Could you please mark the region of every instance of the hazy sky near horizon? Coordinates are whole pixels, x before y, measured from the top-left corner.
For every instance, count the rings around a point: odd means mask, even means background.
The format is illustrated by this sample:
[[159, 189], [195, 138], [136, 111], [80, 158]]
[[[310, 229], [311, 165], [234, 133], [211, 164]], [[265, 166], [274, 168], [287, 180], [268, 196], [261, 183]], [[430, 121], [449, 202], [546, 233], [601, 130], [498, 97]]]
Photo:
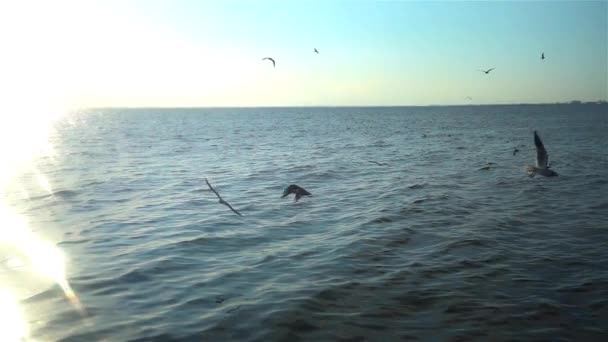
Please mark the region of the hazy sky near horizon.
[[[16, 103], [45, 98], [76, 106], [188, 106], [403, 105], [546, 102], [607, 99], [608, 85], [608, 2], [556, 2], [550, 1], [522, 2], [290, 1], [137, 1], [104, 1], [0, 2], [0, 33], [3, 55], [0, 59], [3, 92]], [[476, 69], [497, 68], [487, 76]], [[276, 68], [262, 57], [276, 58]], [[547, 59], [539, 59], [542, 51]]]

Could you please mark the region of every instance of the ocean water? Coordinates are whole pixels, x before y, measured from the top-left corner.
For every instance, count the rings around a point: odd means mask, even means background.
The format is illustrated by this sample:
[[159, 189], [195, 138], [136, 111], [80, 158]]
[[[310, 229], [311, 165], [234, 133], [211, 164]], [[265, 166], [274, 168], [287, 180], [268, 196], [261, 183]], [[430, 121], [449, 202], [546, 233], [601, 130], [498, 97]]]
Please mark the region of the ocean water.
[[[49, 181], [46, 190], [27, 172], [4, 197], [41, 233], [56, 242], [68, 259], [67, 278], [86, 310], [86, 319], [76, 311], [56, 284], [32, 287], [19, 281], [20, 273], [5, 264], [0, 266], [4, 281], [11, 278], [25, 290], [20, 302], [33, 341], [283, 341], [506, 340], [601, 341], [608, 335], [608, 105], [520, 105], [500, 106], [344, 108], [100, 109], [77, 112], [57, 122], [52, 140], [55, 154], [37, 161], [37, 171]], [[528, 177], [524, 167], [535, 159], [532, 130], [539, 130], [558, 178]], [[313, 194], [294, 204], [293, 198], [280, 198], [284, 188], [294, 182]], [[220, 203], [204, 182], [205, 177], [233, 207], [244, 215], [240, 218]]]

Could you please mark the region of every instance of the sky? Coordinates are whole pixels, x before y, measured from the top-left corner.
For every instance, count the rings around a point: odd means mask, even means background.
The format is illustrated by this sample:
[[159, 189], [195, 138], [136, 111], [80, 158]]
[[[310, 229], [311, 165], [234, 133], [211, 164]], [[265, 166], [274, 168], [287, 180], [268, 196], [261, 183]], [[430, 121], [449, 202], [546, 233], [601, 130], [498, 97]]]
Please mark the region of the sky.
[[[18, 1], [0, 1], [0, 90], [5, 96], [0, 105], [49, 104], [73, 107], [142, 107], [430, 105], [505, 103], [533, 103], [608, 100], [608, 2], [559, 1], [451, 2], [375, 1], [198, 1], [194, 0]], [[272, 57], [277, 61], [274, 69], [263, 57]], [[486, 75], [477, 69], [497, 68]], [[539, 59], [542, 51], [547, 59]]]

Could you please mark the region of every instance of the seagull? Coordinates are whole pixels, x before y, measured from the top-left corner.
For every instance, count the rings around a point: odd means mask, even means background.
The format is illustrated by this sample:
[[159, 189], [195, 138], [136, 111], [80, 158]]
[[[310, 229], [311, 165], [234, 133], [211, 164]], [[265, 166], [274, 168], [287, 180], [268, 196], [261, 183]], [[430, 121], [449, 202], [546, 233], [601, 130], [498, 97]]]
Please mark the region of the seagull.
[[541, 60], [544, 60], [545, 58], [544, 52], [542, 52], [541, 55]]
[[497, 164], [493, 162], [487, 162], [486, 165], [478, 169], [479, 170], [490, 170], [494, 167], [495, 166], [492, 166]]
[[478, 71], [484, 72], [486, 74], [490, 74], [488, 73], [496, 68], [494, 66], [493, 68], [486, 70], [482, 70], [478, 69]]
[[232, 207], [228, 202], [224, 201], [218, 193], [210, 184], [207, 179], [206, 177], [205, 180], [205, 181], [212, 192], [216, 193], [215, 194], [219, 199], [219, 203], [223, 204], [227, 206], [235, 213], [240, 216], [242, 216], [238, 211], [233, 208]]
[[372, 163], [376, 164], [380, 166], [384, 166], [388, 165], [386, 163], [382, 163], [375, 161], [370, 160], [369, 162]]
[[314, 52], [318, 54], [319, 54], [319, 51], [315, 48], [314, 47]]
[[472, 97], [470, 96], [466, 96], [465, 99], [468, 100], [472, 100]]
[[266, 58], [262, 58], [262, 60], [269, 60], [273, 63], [273, 67], [276, 67], [276, 64], [274, 59], [270, 57], [264, 57]]
[[515, 156], [518, 151], [519, 153], [519, 149], [515, 148], [513, 151], [513, 156]]
[[281, 198], [283, 198], [287, 196], [292, 193], [295, 194], [294, 202], [296, 202], [303, 196], [312, 196], [309, 192], [295, 184], [291, 184], [285, 189]]
[[548, 154], [541, 140], [536, 131], [534, 131], [534, 142], [536, 146], [537, 153], [536, 162], [535, 166], [530, 165], [527, 167], [528, 175], [533, 178], [537, 173], [546, 177], [559, 176], [556, 172], [550, 169], [550, 165], [548, 163]]

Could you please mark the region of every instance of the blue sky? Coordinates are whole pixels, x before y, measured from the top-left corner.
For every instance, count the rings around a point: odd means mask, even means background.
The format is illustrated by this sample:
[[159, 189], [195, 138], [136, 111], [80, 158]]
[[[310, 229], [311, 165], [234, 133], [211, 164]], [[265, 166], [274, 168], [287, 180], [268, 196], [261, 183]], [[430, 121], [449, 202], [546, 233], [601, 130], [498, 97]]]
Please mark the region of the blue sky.
[[[423, 105], [434, 104], [546, 102], [607, 99], [608, 2], [473, 2], [335, 1], [134, 1], [66, 2], [60, 7], [54, 5], [44, 11], [46, 17], [15, 25], [38, 25], [45, 35], [35, 31], [25, 38], [52, 44], [55, 52], [50, 62], [38, 64], [47, 78], [44, 86], [51, 86], [75, 103], [84, 106], [236, 106], [293, 105]], [[277, 62], [276, 69], [261, 57], [273, 56]], [[475, 70], [496, 67], [488, 76]], [[32, 7], [17, 10], [27, 15]], [[540, 52], [545, 52], [546, 60], [540, 61]], [[319, 48], [320, 55], [313, 54], [313, 48]]]

